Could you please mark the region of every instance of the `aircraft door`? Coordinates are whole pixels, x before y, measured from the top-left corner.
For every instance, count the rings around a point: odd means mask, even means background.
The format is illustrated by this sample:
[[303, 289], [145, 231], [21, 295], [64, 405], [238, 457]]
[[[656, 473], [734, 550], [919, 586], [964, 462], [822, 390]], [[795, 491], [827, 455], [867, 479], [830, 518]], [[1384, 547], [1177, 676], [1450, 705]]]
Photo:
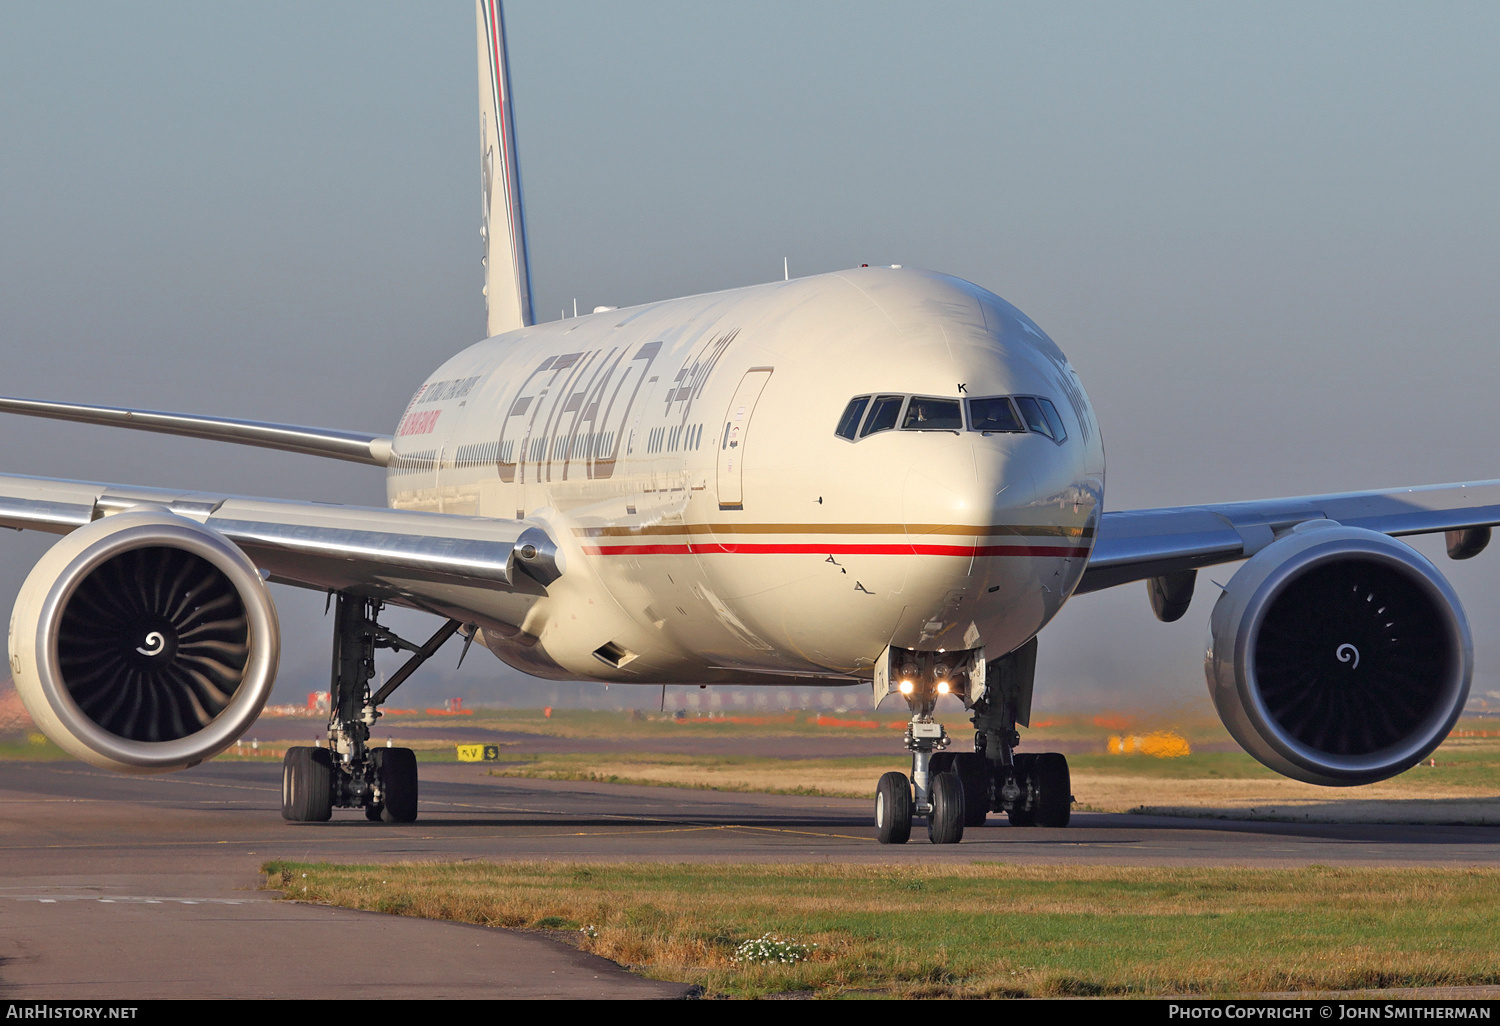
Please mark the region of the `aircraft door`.
[[756, 404], [774, 368], [756, 367], [747, 371], [738, 386], [725, 416], [717, 463], [717, 485], [719, 508], [723, 510], [738, 510], [743, 508], [743, 462], [745, 457], [751, 420]]

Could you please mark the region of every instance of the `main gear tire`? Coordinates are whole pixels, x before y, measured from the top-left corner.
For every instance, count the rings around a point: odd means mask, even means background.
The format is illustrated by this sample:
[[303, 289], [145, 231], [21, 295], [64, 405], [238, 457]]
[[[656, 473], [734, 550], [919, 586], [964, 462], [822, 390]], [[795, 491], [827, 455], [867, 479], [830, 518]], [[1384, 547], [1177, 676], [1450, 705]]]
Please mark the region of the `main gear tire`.
[[935, 844], [957, 844], [963, 839], [965, 810], [965, 796], [962, 782], [956, 773], [949, 771], [932, 777], [931, 799], [932, 811], [928, 816], [928, 831], [931, 842]]
[[333, 770], [331, 757], [327, 749], [312, 747], [291, 747], [286, 752], [283, 762], [283, 819], [292, 822], [322, 822], [331, 819]]
[[1035, 818], [1037, 826], [1057, 828], [1066, 827], [1070, 820], [1072, 799], [1069, 769], [1065, 756], [1059, 753], [1043, 753], [1036, 756], [1031, 772], [1035, 796], [1034, 800]]
[[1036, 825], [1035, 805], [1031, 771], [1037, 756], [1028, 754], [1018, 754], [1013, 756], [1013, 770], [1022, 795], [1007, 813], [1009, 824], [1014, 827], [1031, 827]]
[[962, 782], [965, 800], [964, 827], [978, 827], [984, 825], [992, 805], [992, 773], [989, 761], [982, 752], [957, 753], [954, 759], [954, 771]]
[[404, 748], [376, 748], [369, 753], [382, 794], [380, 817], [386, 823], [413, 823], [418, 817], [418, 770], [414, 751]]

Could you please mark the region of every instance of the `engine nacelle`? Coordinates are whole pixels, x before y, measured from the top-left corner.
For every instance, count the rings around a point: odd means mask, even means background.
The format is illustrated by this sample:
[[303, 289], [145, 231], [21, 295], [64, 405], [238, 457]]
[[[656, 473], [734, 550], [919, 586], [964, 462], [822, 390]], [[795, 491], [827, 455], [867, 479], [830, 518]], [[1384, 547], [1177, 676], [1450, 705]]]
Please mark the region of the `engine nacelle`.
[[1242, 746], [1265, 765], [1295, 779], [1322, 785], [1356, 785], [1386, 779], [1418, 763], [1442, 742], [1461, 713], [1469, 692], [1473, 641], [1456, 594], [1434, 565], [1409, 546], [1380, 534], [1321, 520], [1302, 524], [1251, 558], [1232, 578], [1213, 609], [1205, 668], [1211, 695], [1225, 726]]
[[39, 728], [65, 751], [96, 766], [131, 773], [165, 772], [195, 765], [227, 748], [255, 721], [271, 691], [279, 657], [279, 628], [274, 604], [257, 569], [237, 546], [209, 527], [163, 510], [122, 512], [96, 521], [62, 538], [34, 567], [18, 596], [9, 627], [11, 667], [20, 697]]

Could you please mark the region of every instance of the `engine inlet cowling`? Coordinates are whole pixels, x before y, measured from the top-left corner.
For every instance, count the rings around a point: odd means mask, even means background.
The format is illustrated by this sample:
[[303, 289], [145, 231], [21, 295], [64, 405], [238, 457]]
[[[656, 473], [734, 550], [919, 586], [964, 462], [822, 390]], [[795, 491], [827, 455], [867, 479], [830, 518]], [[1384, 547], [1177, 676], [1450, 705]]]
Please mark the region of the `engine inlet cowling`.
[[237, 547], [212, 529], [165, 511], [119, 513], [95, 522], [63, 538], [35, 567], [19, 595], [10, 628], [10, 651], [18, 690], [37, 724], [65, 750], [98, 766], [129, 772], [161, 772], [193, 765], [231, 745], [259, 714], [274, 682], [280, 638], [274, 606], [257, 570]]
[[1213, 608], [1205, 667], [1211, 695], [1227, 729], [1244, 748], [1267, 766], [1296, 779], [1323, 785], [1355, 785], [1386, 779], [1418, 763], [1441, 743], [1459, 716], [1467, 698], [1472, 668], [1472, 640], [1458, 599], [1436, 567], [1409, 546], [1374, 532], [1317, 520], [1303, 525], [1260, 552], [1235, 574]]

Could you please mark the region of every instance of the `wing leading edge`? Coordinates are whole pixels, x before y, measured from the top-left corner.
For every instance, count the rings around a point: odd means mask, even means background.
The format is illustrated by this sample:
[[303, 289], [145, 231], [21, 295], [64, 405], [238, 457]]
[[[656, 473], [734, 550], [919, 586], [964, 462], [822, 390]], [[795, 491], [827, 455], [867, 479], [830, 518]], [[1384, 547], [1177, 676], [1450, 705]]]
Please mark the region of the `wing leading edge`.
[[1500, 481], [1489, 481], [1203, 505], [1102, 513], [1087, 569], [1076, 593], [1085, 593], [1169, 574], [1248, 558], [1301, 522], [1324, 519], [1393, 536], [1451, 532], [1500, 525]]
[[[562, 573], [562, 556], [544, 526], [533, 522], [281, 500], [273, 500], [0, 474], [0, 527], [64, 534], [111, 514], [133, 509], [163, 509], [211, 527], [238, 545], [275, 582], [316, 589], [349, 592], [471, 621], [515, 629], [529, 608]], [[490, 610], [490, 616], [475, 617], [474, 610]]]
[[389, 435], [216, 417], [4, 397], [0, 397], [0, 412], [125, 428], [255, 446], [343, 460], [382, 467], [390, 462], [393, 440]]

